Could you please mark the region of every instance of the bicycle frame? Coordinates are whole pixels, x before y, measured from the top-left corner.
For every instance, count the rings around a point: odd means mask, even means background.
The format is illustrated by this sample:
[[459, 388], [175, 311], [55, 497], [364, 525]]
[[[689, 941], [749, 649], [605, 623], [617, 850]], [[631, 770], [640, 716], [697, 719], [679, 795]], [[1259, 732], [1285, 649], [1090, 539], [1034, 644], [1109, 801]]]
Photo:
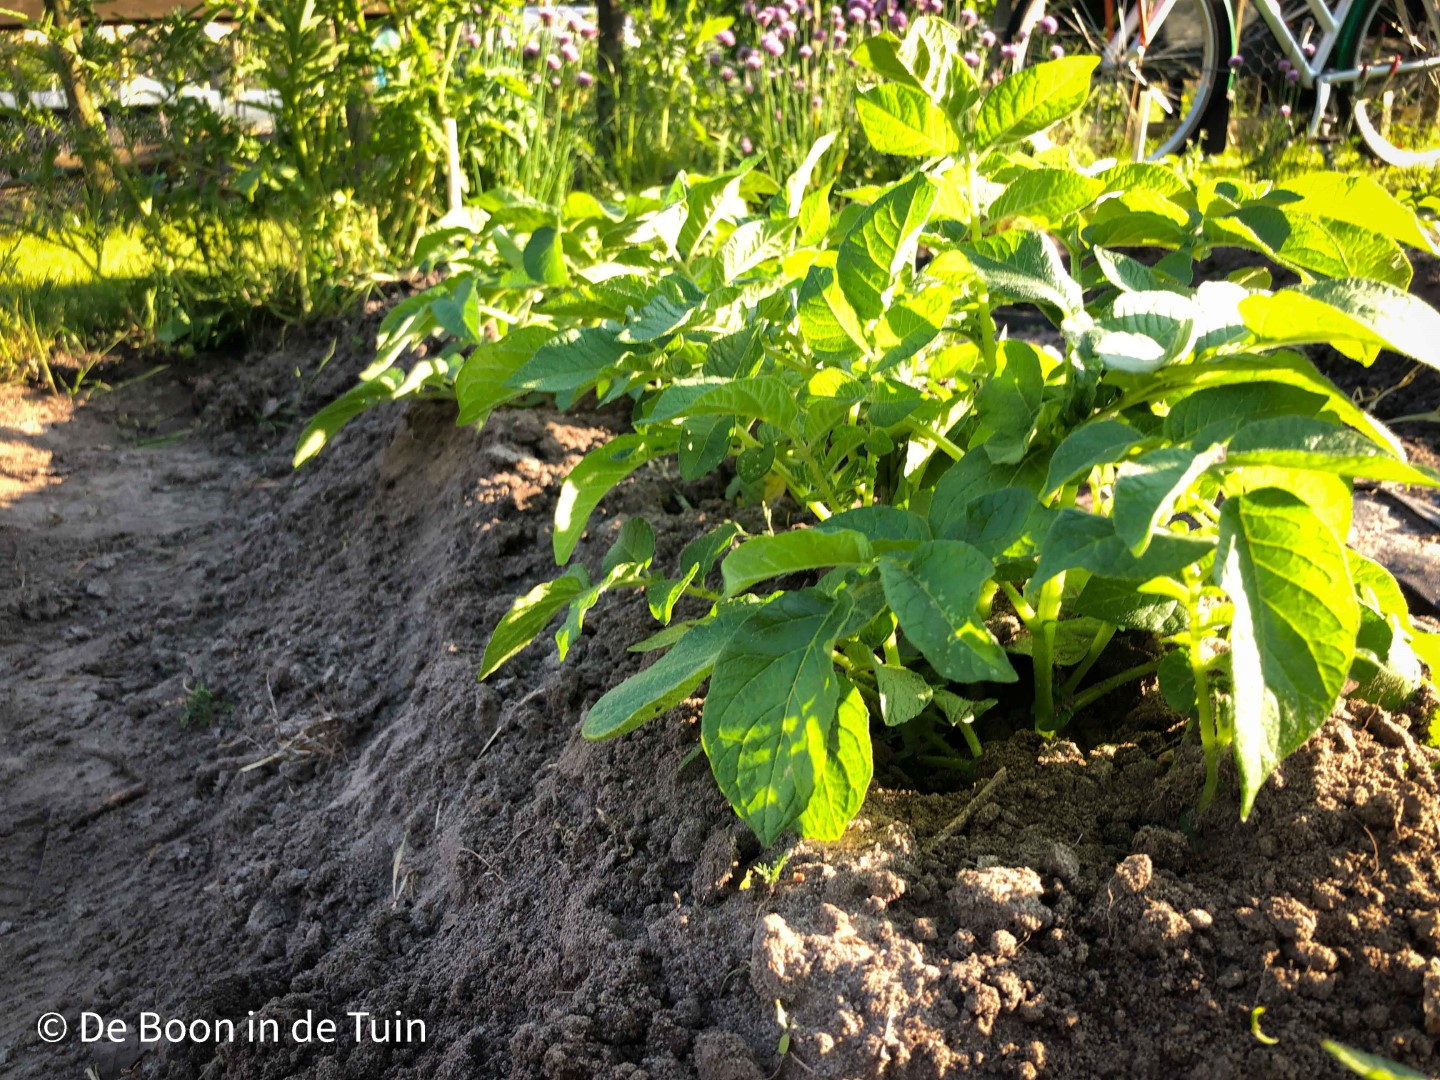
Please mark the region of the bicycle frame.
[[[1394, 64], [1338, 69], [1328, 67], [1339, 45], [1351, 41], [1359, 28], [1359, 22], [1372, 0], [1340, 0], [1332, 10], [1323, 0], [1306, 0], [1306, 6], [1320, 31], [1313, 56], [1306, 56], [1304, 46], [1287, 25], [1279, 0], [1253, 0], [1258, 12], [1290, 63], [1298, 73], [1301, 85], [1316, 90], [1315, 108], [1308, 126], [1308, 135], [1315, 138], [1329, 108], [1333, 87], [1412, 71], [1440, 69], [1440, 56]], [[1159, 0], [1152, 9], [1142, 12], [1140, 8], [1147, 0], [1141, 0], [1125, 14], [1125, 19], [1104, 51], [1101, 62], [1118, 66], [1131, 52], [1131, 43], [1140, 38], [1142, 25], [1147, 36], [1160, 26], [1173, 8], [1176, 0]], [[1233, 41], [1238, 34], [1233, 0], [1222, 0]]]

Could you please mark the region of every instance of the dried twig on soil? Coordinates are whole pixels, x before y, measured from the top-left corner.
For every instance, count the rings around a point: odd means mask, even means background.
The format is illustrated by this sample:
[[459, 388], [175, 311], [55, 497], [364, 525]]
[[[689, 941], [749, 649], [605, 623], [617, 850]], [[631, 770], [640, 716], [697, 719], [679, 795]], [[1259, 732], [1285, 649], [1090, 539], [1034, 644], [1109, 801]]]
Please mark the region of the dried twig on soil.
[[140, 782], [123, 789], [111, 795], [98, 805], [78, 815], [70, 821], [69, 826], [71, 830], [79, 829], [109, 812], [136, 800], [148, 793], [148, 784]]
[[1002, 766], [978, 793], [973, 797], [953, 820], [934, 837], [932, 843], [937, 843], [957, 833], [965, 828], [981, 806], [990, 800], [1006, 778], [1007, 770]]

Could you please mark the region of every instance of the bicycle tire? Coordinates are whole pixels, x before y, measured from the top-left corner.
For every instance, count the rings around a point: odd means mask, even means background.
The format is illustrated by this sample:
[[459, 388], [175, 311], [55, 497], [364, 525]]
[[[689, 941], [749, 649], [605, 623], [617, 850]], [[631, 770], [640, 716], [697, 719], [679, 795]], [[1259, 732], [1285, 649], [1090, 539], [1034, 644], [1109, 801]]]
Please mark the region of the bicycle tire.
[[1111, 48], [1104, 48], [1103, 16], [1095, 8], [1094, 0], [1080, 0], [1062, 12], [1051, 12], [1059, 26], [1054, 34], [1045, 34], [1038, 19], [1021, 45], [1027, 65], [1049, 59], [1056, 47], [1065, 55], [1102, 55], [1102, 61], [1093, 78], [1091, 95], [1082, 111], [1051, 134], [1055, 142], [1068, 140], [1088, 148], [1097, 159], [1154, 160], [1179, 152], [1196, 139], [1212, 114], [1209, 107], [1218, 95], [1223, 95], [1223, 75], [1229, 52], [1221, 44], [1220, 21], [1213, 0], [1176, 0], [1142, 55], [1132, 42], [1126, 54], [1116, 59], [1118, 35], [1111, 39]]
[[[1440, 68], [1421, 72], [1399, 73], [1354, 84], [1348, 95], [1352, 121], [1367, 149], [1382, 162], [1397, 167], [1431, 166], [1440, 161]], [[1364, 13], [1348, 64], [1351, 68], [1386, 69], [1395, 63], [1440, 55], [1440, 13], [1433, 0], [1378, 0]]]

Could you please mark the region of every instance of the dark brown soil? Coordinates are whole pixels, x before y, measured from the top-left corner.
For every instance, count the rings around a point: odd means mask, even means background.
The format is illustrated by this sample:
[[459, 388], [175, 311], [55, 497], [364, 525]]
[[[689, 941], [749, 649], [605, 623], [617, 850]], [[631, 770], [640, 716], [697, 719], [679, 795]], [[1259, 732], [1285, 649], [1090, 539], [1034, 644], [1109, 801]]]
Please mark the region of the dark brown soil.
[[[585, 744], [577, 730], [587, 705], [641, 662], [622, 648], [648, 619], [631, 598], [604, 601], [564, 667], [540, 644], [486, 685], [474, 681], [486, 635], [514, 595], [552, 573], [548, 524], [560, 477], [615, 418], [511, 411], [476, 435], [435, 404], [362, 417], [313, 465], [293, 475], [287, 462], [299, 420], [350, 382], [367, 349], [347, 340], [313, 386], [304, 384], [330, 344], [310, 340], [188, 383], [153, 378], [78, 407], [15, 391], [0, 399], [0, 1075], [18, 1079], [78, 1076], [289, 1078], [509, 1077], [752, 1080], [764, 1077], [1341, 1077], [1319, 1042], [1328, 1037], [1440, 1074], [1440, 797], [1422, 723], [1357, 706], [1342, 712], [1267, 785], [1248, 824], [1238, 823], [1233, 789], [1196, 820], [1201, 758], [1145, 703], [1115, 721], [1120, 743], [1088, 750], [1023, 734], [986, 748], [977, 794], [876, 790], [843, 843], [794, 847], [773, 888], [748, 870], [779, 853], [760, 853], [695, 761], [697, 701], [613, 744]], [[594, 566], [622, 517], [644, 508], [670, 558], [696, 527], [664, 472], [639, 475], [608, 503], [578, 556]], [[182, 1020], [235, 1020], [237, 1039], [140, 1045], [133, 1036], [143, 1010]], [[424, 1040], [356, 1041], [348, 1012], [424, 1021]], [[81, 1045], [74, 1036], [83, 1010], [131, 1025], [128, 1043]], [[73, 1034], [51, 1046], [36, 1036], [43, 1013], [60, 1012]], [[294, 1036], [304, 1017], [338, 1023], [331, 1044]], [[278, 1041], [247, 1038], [250, 1016], [278, 1022]]]

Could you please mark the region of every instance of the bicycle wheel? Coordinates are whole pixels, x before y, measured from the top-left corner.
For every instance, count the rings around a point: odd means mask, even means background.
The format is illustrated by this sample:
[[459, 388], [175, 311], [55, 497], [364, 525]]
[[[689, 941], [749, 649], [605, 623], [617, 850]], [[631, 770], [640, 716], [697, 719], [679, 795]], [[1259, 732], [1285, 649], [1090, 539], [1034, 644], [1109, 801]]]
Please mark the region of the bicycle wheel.
[[[1051, 138], [1088, 148], [1097, 159], [1154, 160], [1182, 150], [1199, 133], [1228, 56], [1222, 55], [1218, 20], [1211, 0], [1139, 0], [1146, 5], [1148, 45], [1140, 49], [1139, 34], [1113, 30], [1107, 42], [1105, 13], [1090, 0], [1081, 0], [1068, 9], [1051, 11], [1059, 27], [1049, 35], [1038, 21], [1024, 41], [1026, 63], [1039, 63], [1062, 51], [1064, 55], [1086, 54], [1102, 56], [1092, 84], [1092, 93], [1081, 112], [1051, 133]], [[1124, 28], [1128, 4], [1115, 3], [1111, 28]]]
[[1432, 0], [1378, 0], [1363, 17], [1350, 67], [1361, 69], [1362, 77], [1350, 90], [1351, 111], [1356, 127], [1369, 150], [1383, 162], [1397, 167], [1426, 166], [1440, 161], [1440, 68], [1405, 71], [1397, 70], [1404, 64], [1440, 56], [1440, 15]]

